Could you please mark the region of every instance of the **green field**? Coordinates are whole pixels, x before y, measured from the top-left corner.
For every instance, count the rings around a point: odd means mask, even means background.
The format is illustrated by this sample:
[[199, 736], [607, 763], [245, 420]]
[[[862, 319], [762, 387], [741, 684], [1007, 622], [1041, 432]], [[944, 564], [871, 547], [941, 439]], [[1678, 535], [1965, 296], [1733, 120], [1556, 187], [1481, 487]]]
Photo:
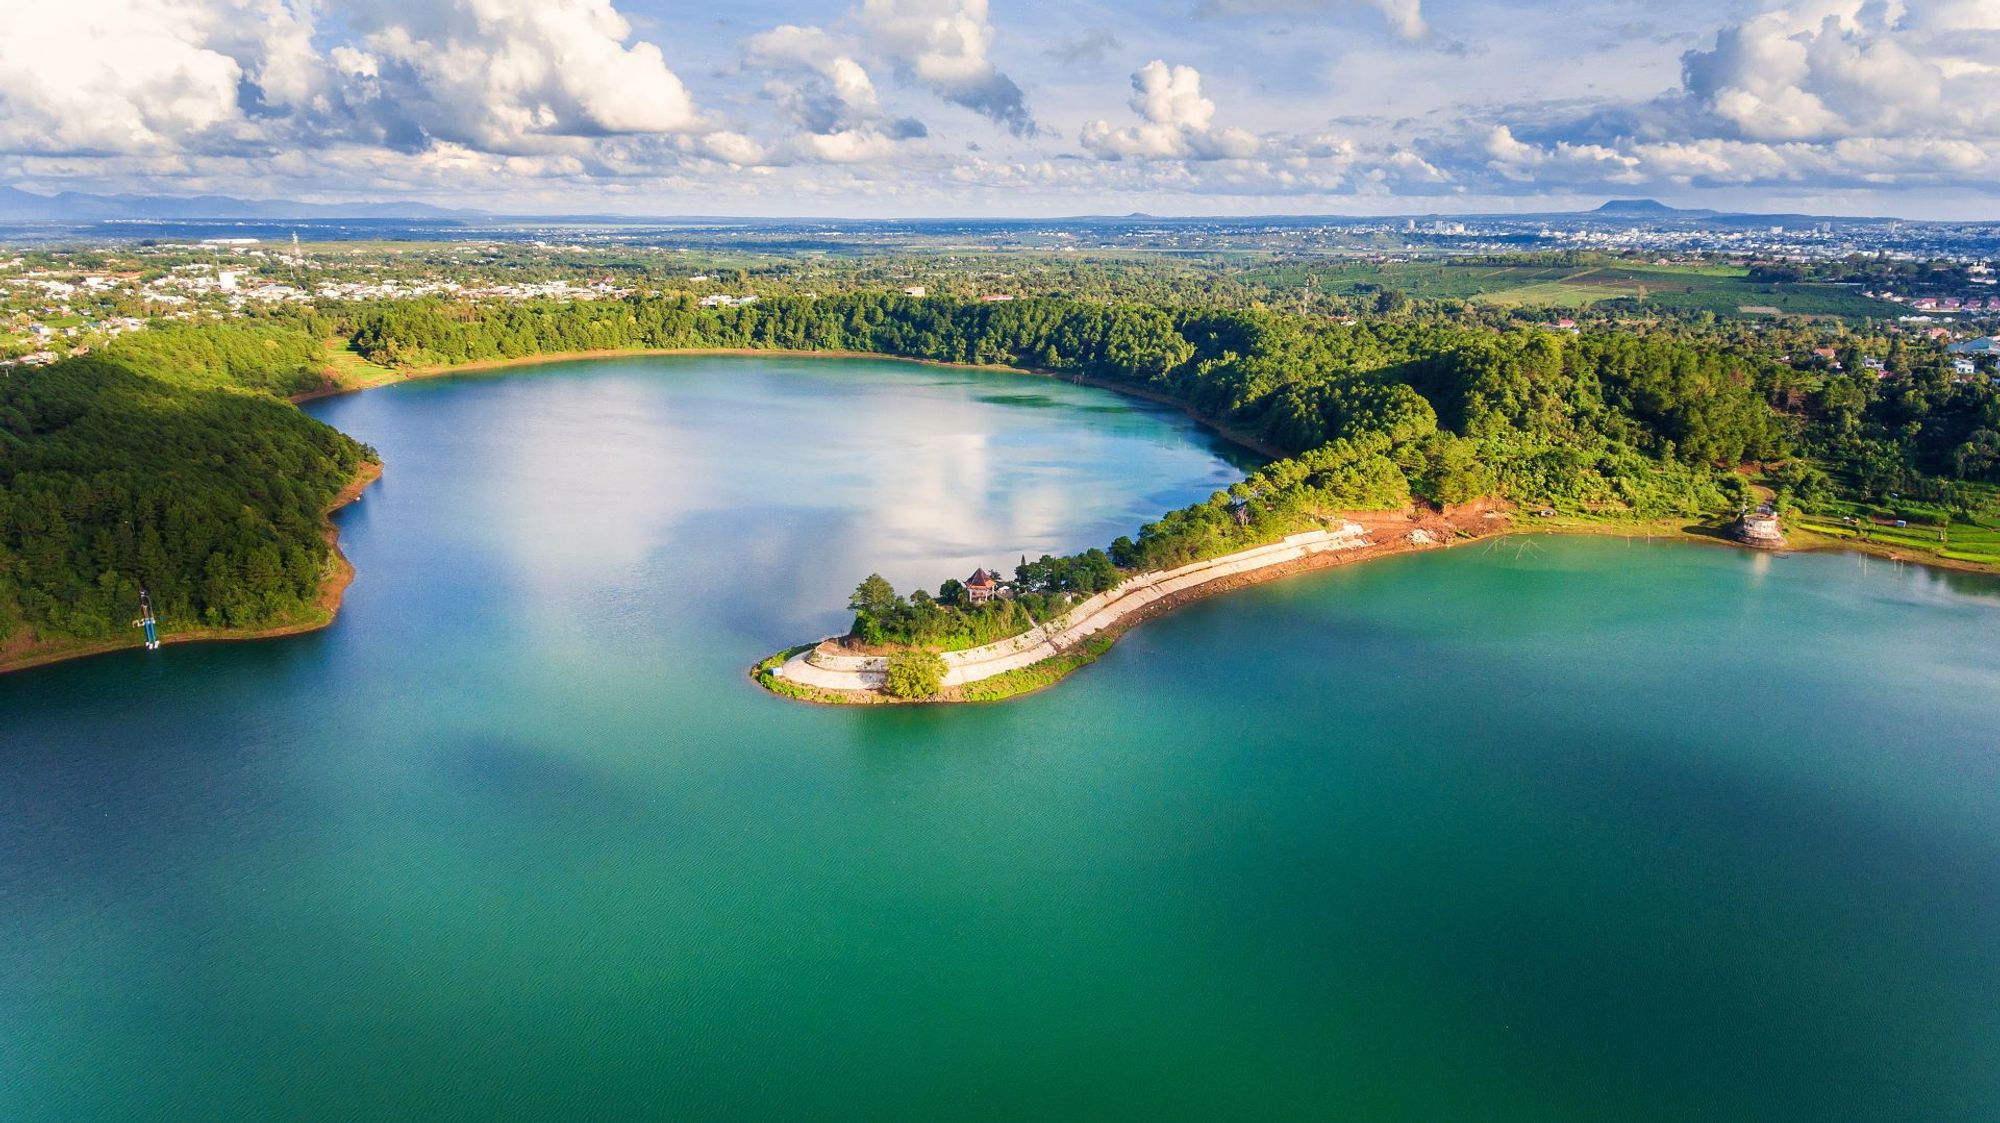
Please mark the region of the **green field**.
[[1908, 550], [1913, 553], [1934, 555], [1943, 559], [1987, 565], [2000, 565], [2000, 522], [1985, 519], [1971, 520], [1955, 518], [1946, 529], [1935, 523], [1914, 523], [1900, 528], [1890, 525], [1871, 524], [1858, 527], [1834, 517], [1807, 516], [1801, 520], [1801, 528], [1814, 534], [1851, 541], [1859, 539], [1864, 531], [1868, 543]]
[[1850, 317], [1892, 317], [1903, 310], [1897, 305], [1867, 298], [1851, 287], [1825, 284], [1780, 284], [1751, 282], [1744, 268], [1731, 266], [1662, 266], [1627, 263], [1429, 262], [1330, 264], [1325, 267], [1303, 263], [1263, 266], [1246, 271], [1240, 279], [1281, 289], [1311, 286], [1321, 291], [1346, 295], [1394, 289], [1420, 299], [1460, 299], [1505, 306], [1578, 310], [1611, 299], [1631, 299], [1663, 311], [1707, 311], [1723, 317], [1768, 315], [1747, 309], [1775, 309], [1784, 314]]
[[404, 376], [401, 372], [371, 362], [354, 350], [345, 339], [336, 338], [323, 341], [325, 367], [322, 371], [334, 384], [345, 390], [363, 389], [399, 380]]

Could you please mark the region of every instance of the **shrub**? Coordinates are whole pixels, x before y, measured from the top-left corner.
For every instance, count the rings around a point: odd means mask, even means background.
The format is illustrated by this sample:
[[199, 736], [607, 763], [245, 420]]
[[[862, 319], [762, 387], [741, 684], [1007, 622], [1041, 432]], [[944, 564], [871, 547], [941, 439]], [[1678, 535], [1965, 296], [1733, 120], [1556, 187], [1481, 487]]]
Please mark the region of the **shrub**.
[[942, 656], [930, 651], [903, 651], [889, 656], [885, 691], [894, 697], [910, 699], [935, 697], [941, 689], [947, 668]]

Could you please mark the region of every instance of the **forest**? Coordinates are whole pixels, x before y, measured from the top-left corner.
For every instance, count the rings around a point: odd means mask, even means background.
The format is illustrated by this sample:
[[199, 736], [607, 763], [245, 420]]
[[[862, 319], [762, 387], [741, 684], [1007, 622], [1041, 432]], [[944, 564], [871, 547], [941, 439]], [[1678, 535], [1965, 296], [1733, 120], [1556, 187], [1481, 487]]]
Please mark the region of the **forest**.
[[[351, 338], [360, 355], [383, 365], [427, 366], [555, 352], [632, 348], [757, 348], [854, 351], [949, 362], [1003, 365], [1128, 385], [1162, 394], [1288, 455], [1346, 437], [1382, 432], [1403, 445], [1440, 429], [1481, 444], [1487, 461], [1522, 458], [1525, 444], [1551, 440], [1571, 448], [1585, 435], [1657, 460], [1724, 464], [1774, 451], [1785, 433], [1765, 403], [1794, 372], [1746, 347], [1607, 333], [1577, 338], [1527, 328], [1499, 331], [1410, 318], [1333, 322], [1259, 311], [1192, 309], [1040, 299], [987, 303], [848, 293], [827, 298], [783, 297], [737, 307], [701, 308], [685, 297], [473, 307], [426, 300], [374, 306], [353, 315]], [[1580, 503], [1609, 493], [1581, 478], [1568, 481]]]
[[29, 622], [44, 634], [96, 638], [127, 622], [141, 582], [169, 624], [252, 627], [293, 613], [310, 595], [328, 556], [316, 530], [325, 505], [369, 453], [279, 399], [329, 384], [324, 340], [344, 340], [361, 359], [406, 370], [567, 351], [716, 348], [833, 350], [1021, 368], [1137, 389], [1176, 402], [1277, 455], [1245, 481], [1088, 554], [1021, 564], [1011, 599], [974, 607], [950, 581], [935, 594], [881, 595], [855, 603], [857, 634], [874, 642], [965, 647], [1017, 632], [1074, 597], [1109, 587], [1124, 572], [1183, 564], [1323, 524], [1343, 510], [1400, 508], [1414, 499], [1443, 506], [1488, 496], [1595, 517], [1664, 518], [1734, 510], [1751, 495], [1739, 465], [1769, 466], [1783, 503], [1805, 505], [1899, 492], [1949, 494], [1966, 481], [2000, 480], [2000, 395], [1983, 379], [1953, 378], [1940, 352], [1893, 343], [1887, 379], [1852, 363], [1801, 365], [1766, 339], [1731, 330], [1549, 330], [1529, 324], [1472, 323], [1417, 308], [1345, 321], [1264, 311], [1032, 298], [1001, 302], [849, 293], [703, 308], [687, 295], [506, 303], [417, 300], [320, 308], [132, 333], [94, 356], [0, 379], [0, 635]]
[[165, 632], [199, 627], [247, 629], [287, 623], [313, 603], [331, 554], [322, 534], [322, 513], [372, 454], [355, 441], [308, 417], [280, 396], [317, 382], [310, 337], [293, 328], [229, 324], [134, 333], [102, 353], [0, 377], [0, 644], [30, 625], [37, 640], [101, 641], [131, 634], [143, 586]]
[[1500, 331], [1404, 317], [1337, 322], [1247, 310], [1185, 309], [1033, 299], [991, 303], [854, 294], [817, 299], [781, 298], [706, 310], [681, 297], [511, 307], [486, 312], [422, 302], [371, 309], [354, 323], [353, 346], [372, 362], [422, 365], [602, 348], [769, 348], [858, 351], [951, 362], [1005, 365], [1125, 385], [1170, 398], [1283, 456], [1211, 501], [1173, 512], [1090, 555], [1021, 564], [1013, 579], [1014, 597], [974, 607], [952, 583], [902, 598], [874, 577], [855, 595], [853, 635], [864, 643], [961, 648], [1016, 634], [1081, 596], [1115, 585], [1121, 571], [1171, 567], [1319, 526], [1344, 510], [1398, 508], [1417, 498], [1445, 506], [1495, 494], [1572, 511], [1658, 517], [1723, 509], [1748, 494], [1732, 468], [1741, 461], [1784, 456], [1794, 432], [1768, 402], [1790, 390], [1796, 371], [1744, 348], [1629, 335], [1570, 335], [1529, 328]]

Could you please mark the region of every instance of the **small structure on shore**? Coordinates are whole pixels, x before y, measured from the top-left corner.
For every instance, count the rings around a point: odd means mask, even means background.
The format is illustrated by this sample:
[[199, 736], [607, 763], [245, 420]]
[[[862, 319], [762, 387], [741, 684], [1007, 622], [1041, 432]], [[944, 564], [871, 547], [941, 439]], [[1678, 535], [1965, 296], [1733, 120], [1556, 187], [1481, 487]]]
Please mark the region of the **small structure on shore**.
[[143, 629], [146, 650], [158, 650], [160, 643], [157, 632], [157, 623], [151, 606], [148, 592], [142, 587], [140, 591], [140, 599], [141, 615], [134, 625]]
[[1786, 543], [1778, 515], [1766, 506], [1754, 511], [1745, 511], [1732, 529], [1733, 536], [1744, 545], [1759, 549], [1783, 549]]
[[989, 601], [998, 593], [999, 585], [997, 578], [981, 567], [965, 581], [965, 586], [971, 602], [975, 605], [983, 604]]

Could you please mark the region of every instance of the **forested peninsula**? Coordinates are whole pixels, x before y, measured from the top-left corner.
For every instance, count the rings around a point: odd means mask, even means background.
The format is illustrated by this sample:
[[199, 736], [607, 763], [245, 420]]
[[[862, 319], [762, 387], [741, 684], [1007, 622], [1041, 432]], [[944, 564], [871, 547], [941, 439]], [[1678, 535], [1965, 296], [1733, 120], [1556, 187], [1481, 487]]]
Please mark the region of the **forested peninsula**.
[[876, 646], [950, 650], [1012, 634], [1135, 573], [1164, 570], [1325, 527], [1348, 512], [1442, 509], [1490, 498], [1598, 522], [1688, 519], [1733, 512], [1757, 500], [1829, 518], [1891, 500], [1949, 514], [2000, 473], [2000, 400], [1985, 382], [1954, 381], [1919, 354], [1890, 386], [1869, 373], [1804, 372], [1751, 345], [1666, 332], [1566, 332], [1411, 314], [1339, 321], [1260, 311], [1031, 299], [994, 303], [860, 293], [708, 308], [683, 295], [485, 305], [428, 300], [316, 308], [132, 333], [93, 355], [0, 376], [0, 667], [133, 643], [138, 590], [146, 589], [168, 639], [255, 634], [324, 624], [341, 568], [325, 514], [376, 467], [373, 452], [302, 413], [288, 400], [465, 364], [564, 353], [643, 350], [774, 350], [857, 353], [1022, 369], [1091, 381], [1169, 401], [1278, 457], [1237, 485], [1083, 555], [1028, 562], [1008, 581], [1010, 596], [974, 603], [951, 585], [905, 597], [866, 583], [855, 599], [855, 638]]

